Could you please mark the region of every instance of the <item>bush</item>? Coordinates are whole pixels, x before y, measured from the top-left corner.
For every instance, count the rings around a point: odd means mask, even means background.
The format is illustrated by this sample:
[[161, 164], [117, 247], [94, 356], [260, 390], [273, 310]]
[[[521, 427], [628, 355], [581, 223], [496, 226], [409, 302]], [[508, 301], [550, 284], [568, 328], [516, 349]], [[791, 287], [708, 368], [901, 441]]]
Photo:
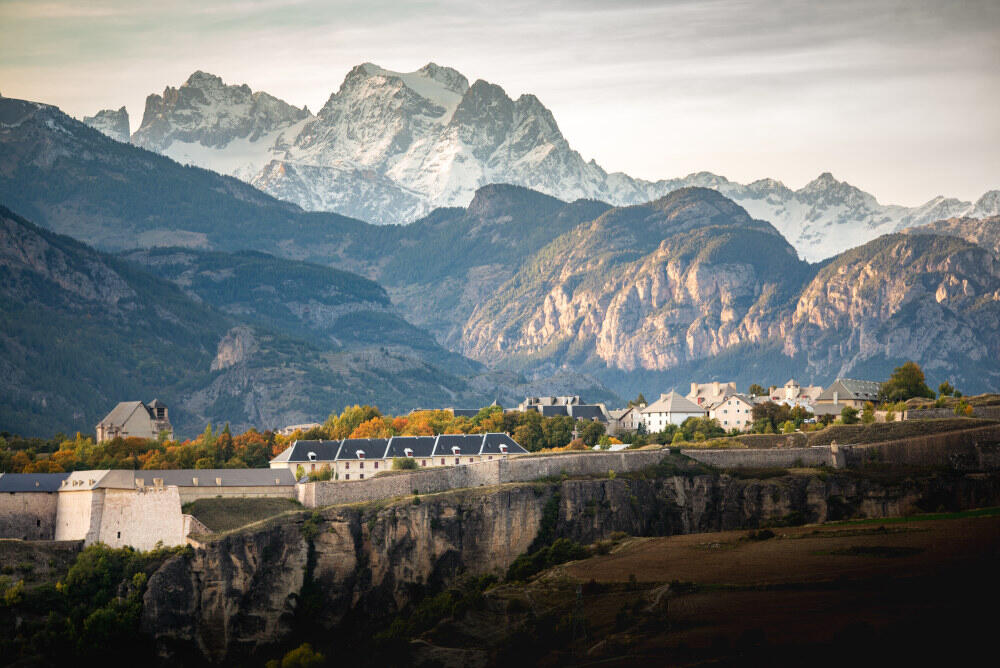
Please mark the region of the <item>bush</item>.
[[542, 548], [533, 553], [519, 555], [508, 569], [507, 580], [512, 581], [523, 581], [547, 568], [563, 563], [588, 557], [589, 553], [585, 547], [571, 540], [561, 537], [550, 546]]
[[411, 457], [406, 457], [402, 458], [393, 458], [392, 470], [414, 470], [418, 469], [417, 463], [415, 459]]

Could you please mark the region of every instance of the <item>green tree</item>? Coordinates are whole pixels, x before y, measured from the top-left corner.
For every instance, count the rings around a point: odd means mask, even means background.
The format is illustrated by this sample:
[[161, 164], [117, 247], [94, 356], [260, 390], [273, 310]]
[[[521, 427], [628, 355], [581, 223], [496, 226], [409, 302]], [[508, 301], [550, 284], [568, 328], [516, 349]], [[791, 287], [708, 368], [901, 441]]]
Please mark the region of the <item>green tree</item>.
[[841, 411], [841, 420], [843, 424], [856, 424], [859, 420], [858, 415], [859, 411], [855, 408], [851, 406], [844, 406]]
[[640, 392], [635, 399], [629, 401], [627, 405], [629, 407], [637, 407], [647, 405], [647, 402], [642, 392]]
[[873, 406], [872, 402], [865, 402], [861, 414], [861, 422], [864, 424], [871, 424], [875, 422], [874, 406]]
[[947, 381], [943, 381], [939, 386], [938, 391], [940, 397], [952, 396], [955, 392], [955, 388]]
[[882, 385], [881, 394], [884, 401], [903, 401], [916, 397], [935, 398], [935, 393], [926, 385], [924, 373], [918, 364], [912, 361], [908, 361], [899, 367], [895, 368], [888, 381]]
[[605, 433], [605, 426], [601, 422], [590, 420], [577, 420], [576, 427], [579, 436], [585, 444], [592, 447], [598, 443], [598, 442]]
[[545, 443], [545, 447], [552, 448], [566, 446], [573, 438], [572, 434], [574, 427], [574, 420], [568, 416], [556, 416], [547, 419], [543, 422], [542, 427]]
[[748, 393], [753, 396], [764, 396], [768, 394], [768, 390], [761, 385], [756, 383], [754, 383], [749, 386]]

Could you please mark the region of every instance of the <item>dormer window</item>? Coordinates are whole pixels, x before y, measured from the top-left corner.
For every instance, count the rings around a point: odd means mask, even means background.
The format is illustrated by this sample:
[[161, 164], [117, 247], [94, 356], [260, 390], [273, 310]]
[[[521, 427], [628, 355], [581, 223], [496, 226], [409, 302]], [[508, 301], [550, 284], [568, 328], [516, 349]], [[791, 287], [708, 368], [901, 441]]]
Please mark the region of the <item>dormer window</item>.
[[413, 455], [413, 450], [410, 448], [404, 448], [404, 455], [407, 457], [412, 457]]
[[452, 453], [455, 455], [459, 455], [462, 449], [458, 446], [452, 446]]
[[309, 461], [316, 461], [317, 459], [317, 454], [314, 452], [310, 451], [307, 456]]
[[362, 450], [357, 450], [356, 453], [357, 459], [361, 460], [365, 458], [365, 452]]
[[499, 449], [501, 454], [507, 454], [508, 450], [508, 449], [507, 445], [503, 444], [502, 443], [499, 447]]

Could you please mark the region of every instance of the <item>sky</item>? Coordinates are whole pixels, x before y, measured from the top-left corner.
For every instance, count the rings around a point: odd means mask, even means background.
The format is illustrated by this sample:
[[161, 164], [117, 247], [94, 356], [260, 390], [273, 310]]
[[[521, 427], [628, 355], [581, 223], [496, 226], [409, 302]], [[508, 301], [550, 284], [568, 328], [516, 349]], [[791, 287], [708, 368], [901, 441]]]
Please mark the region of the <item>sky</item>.
[[502, 86], [512, 97], [532, 92], [550, 109], [571, 146], [606, 169], [648, 179], [673, 178], [704, 169], [743, 183], [769, 176], [797, 189], [825, 170], [875, 195], [883, 203], [918, 205], [939, 194], [973, 200], [987, 190], [1000, 188], [1000, 0], [889, 0], [790, 2], [785, 0], [619, 1], [421, 0], [411, 2], [290, 0], [137, 2], [133, 0], [0, 0], [0, 94], [52, 103], [76, 117], [126, 105], [134, 131], [140, 123], [146, 95], [183, 83], [194, 70], [203, 70], [317, 111], [357, 63], [372, 62], [390, 70], [413, 71], [431, 61]]

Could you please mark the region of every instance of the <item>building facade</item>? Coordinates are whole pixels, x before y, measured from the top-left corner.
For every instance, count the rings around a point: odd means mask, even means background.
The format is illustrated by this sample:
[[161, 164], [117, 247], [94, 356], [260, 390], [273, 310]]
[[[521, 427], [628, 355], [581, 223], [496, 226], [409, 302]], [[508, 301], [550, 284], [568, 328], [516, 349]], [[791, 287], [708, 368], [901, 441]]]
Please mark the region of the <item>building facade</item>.
[[674, 391], [664, 394], [658, 399], [641, 410], [641, 418], [647, 432], [652, 433], [662, 431], [668, 424], [680, 425], [687, 419], [691, 417], [703, 417], [708, 414], [706, 409], [680, 395]]
[[173, 431], [169, 419], [167, 406], [157, 398], [147, 405], [141, 401], [121, 402], [96, 426], [97, 443], [119, 438], [137, 437], [148, 439], [156, 439], [163, 435], [168, 439], [173, 439]]
[[746, 431], [752, 426], [754, 401], [748, 396], [741, 394], [734, 394], [727, 397], [710, 408], [708, 413], [709, 417], [717, 420], [720, 426], [726, 430], [737, 429], [741, 431]]

